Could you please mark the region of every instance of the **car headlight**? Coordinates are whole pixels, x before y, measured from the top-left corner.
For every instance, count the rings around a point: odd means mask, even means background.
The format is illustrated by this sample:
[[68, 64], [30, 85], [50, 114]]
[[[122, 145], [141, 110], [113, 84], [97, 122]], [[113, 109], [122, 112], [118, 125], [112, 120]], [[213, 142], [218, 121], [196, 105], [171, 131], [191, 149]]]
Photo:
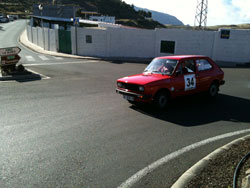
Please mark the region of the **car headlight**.
[[123, 87], [123, 84], [121, 82], [117, 82], [117, 86], [121, 88]]
[[144, 91], [144, 87], [143, 86], [139, 86], [139, 91]]

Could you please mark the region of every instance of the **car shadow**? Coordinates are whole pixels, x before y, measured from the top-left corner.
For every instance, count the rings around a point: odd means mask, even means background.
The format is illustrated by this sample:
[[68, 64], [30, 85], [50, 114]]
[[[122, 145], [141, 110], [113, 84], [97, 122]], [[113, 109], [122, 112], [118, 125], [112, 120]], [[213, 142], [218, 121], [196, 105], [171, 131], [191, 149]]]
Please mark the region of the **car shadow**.
[[250, 100], [223, 94], [219, 94], [215, 99], [210, 99], [203, 95], [197, 95], [182, 97], [177, 98], [172, 100], [169, 104], [166, 110], [158, 110], [149, 105], [130, 106], [130, 108], [146, 115], [162, 120], [176, 124], [182, 126], [197, 126], [215, 122], [220, 121], [242, 122], [246, 123], [250, 123], [250, 115], [249, 111], [250, 107]]

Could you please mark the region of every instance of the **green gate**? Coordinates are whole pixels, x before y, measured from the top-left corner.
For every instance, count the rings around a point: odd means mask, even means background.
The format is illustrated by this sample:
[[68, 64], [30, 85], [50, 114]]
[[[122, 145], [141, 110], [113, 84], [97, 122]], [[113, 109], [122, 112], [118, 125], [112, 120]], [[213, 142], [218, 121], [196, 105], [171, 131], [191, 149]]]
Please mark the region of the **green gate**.
[[62, 30], [58, 30], [59, 38], [59, 52], [70, 54], [72, 54], [72, 50], [71, 37], [71, 31]]

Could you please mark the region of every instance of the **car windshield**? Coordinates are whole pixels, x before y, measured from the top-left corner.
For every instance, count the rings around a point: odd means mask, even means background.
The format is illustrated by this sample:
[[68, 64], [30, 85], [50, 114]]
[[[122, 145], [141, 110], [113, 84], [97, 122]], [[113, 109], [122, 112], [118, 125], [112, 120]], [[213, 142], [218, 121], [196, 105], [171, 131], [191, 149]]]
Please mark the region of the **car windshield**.
[[154, 59], [146, 68], [144, 71], [145, 72], [160, 74], [164, 74], [171, 75], [173, 72], [178, 62], [177, 60], [169, 59]]

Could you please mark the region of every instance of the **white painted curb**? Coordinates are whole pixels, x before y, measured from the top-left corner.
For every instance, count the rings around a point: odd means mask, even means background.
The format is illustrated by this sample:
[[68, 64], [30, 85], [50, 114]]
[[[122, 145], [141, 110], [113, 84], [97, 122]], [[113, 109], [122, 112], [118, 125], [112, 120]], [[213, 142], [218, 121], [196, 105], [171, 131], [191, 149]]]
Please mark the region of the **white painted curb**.
[[171, 188], [184, 188], [195, 176], [199, 175], [202, 170], [213, 160], [220, 154], [227, 151], [228, 150], [234, 145], [238, 145], [242, 142], [246, 140], [250, 139], [250, 135], [248, 135], [241, 138], [235, 140], [217, 149], [213, 152], [208, 155], [199, 161], [193, 166], [186, 171], [172, 186]]

